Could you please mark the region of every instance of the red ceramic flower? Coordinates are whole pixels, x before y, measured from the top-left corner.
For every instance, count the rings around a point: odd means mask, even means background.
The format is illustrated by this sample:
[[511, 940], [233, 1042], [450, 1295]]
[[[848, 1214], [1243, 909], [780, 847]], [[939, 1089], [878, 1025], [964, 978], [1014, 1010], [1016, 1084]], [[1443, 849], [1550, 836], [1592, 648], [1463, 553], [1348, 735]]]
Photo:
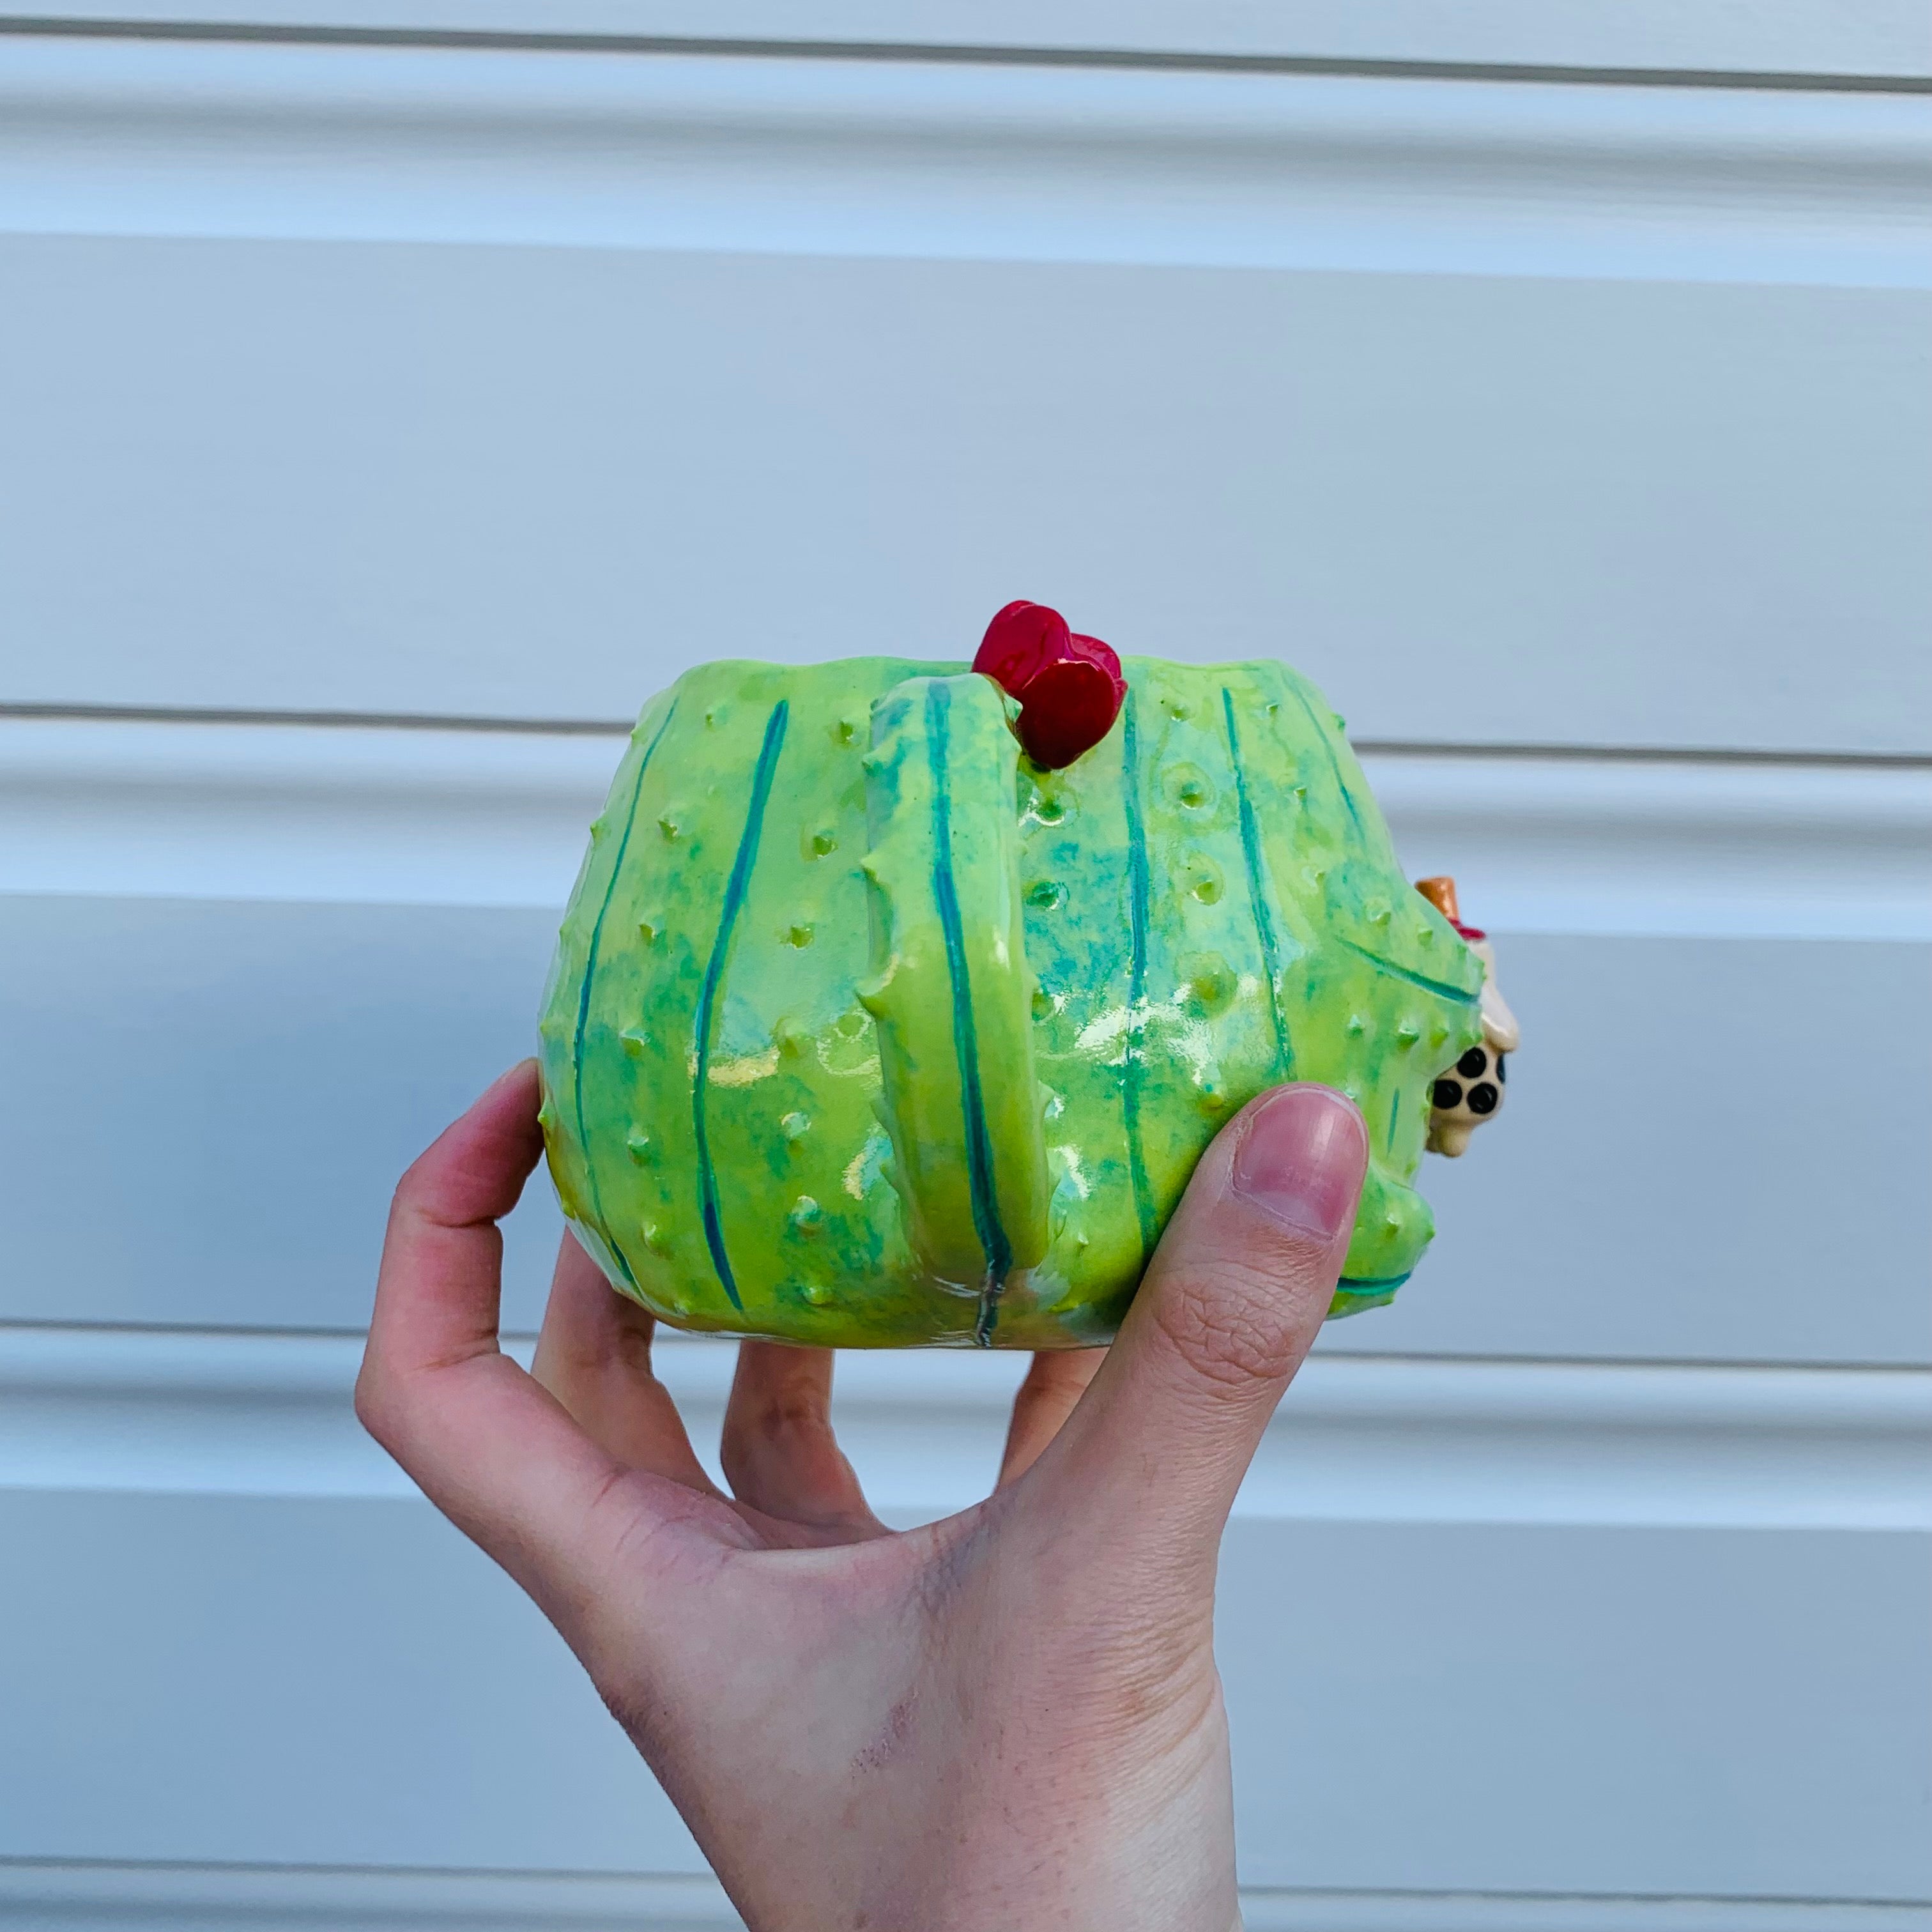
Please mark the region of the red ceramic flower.
[[1117, 653], [1100, 639], [1072, 633], [1064, 617], [1050, 608], [1022, 600], [1007, 604], [991, 621], [973, 664], [974, 670], [991, 677], [1019, 702], [1017, 735], [1030, 759], [1045, 769], [1067, 766], [1106, 737], [1121, 707], [1126, 688]]

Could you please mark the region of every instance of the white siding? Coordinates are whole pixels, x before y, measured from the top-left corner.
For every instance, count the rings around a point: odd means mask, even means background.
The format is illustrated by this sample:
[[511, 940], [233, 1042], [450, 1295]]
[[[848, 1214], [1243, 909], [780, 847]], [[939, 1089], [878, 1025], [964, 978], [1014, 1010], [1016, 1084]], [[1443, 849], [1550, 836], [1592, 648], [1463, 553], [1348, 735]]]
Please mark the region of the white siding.
[[[1277, 1419], [1230, 1533], [1222, 1600], [1250, 1925], [1258, 1932], [1922, 1932], [1932, 1924], [1932, 692], [1931, 32], [1918, 8], [1400, 4], [919, 6], [633, 0], [210, 8], [232, 37], [189, 37], [129, 0], [158, 32], [0, 33], [0, 1918], [28, 1928], [730, 1924], [681, 1828], [536, 1613], [431, 1514], [356, 1430], [346, 1403], [388, 1185], [413, 1150], [529, 1040], [550, 933], [627, 718], [682, 664], [716, 655], [963, 650], [1007, 596], [1048, 597], [1124, 647], [1199, 657], [1278, 651], [1316, 675], [1349, 716], [1412, 870], [1456, 872], [1526, 1027], [1507, 1114], [1460, 1166], [1431, 1166], [1442, 1241], [1396, 1308], [1336, 1328]], [[958, 1506], [986, 1475], [1016, 1363], [890, 1355], [841, 1365], [848, 1436], [896, 1520]], [[534, 1324], [556, 1217], [535, 1197], [511, 1224], [510, 1321]], [[722, 1402], [722, 1352], [681, 1342], [665, 1352], [701, 1426]]]

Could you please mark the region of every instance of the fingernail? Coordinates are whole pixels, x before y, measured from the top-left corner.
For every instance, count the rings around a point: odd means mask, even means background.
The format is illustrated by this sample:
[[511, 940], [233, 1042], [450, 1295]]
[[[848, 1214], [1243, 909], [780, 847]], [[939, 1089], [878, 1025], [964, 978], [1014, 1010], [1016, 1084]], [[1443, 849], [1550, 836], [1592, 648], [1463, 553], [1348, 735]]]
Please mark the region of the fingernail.
[[1233, 1192], [1280, 1227], [1326, 1242], [1333, 1240], [1352, 1222], [1366, 1160], [1366, 1132], [1356, 1108], [1334, 1090], [1312, 1084], [1285, 1087], [1267, 1098], [1249, 1117], [1232, 1166]]

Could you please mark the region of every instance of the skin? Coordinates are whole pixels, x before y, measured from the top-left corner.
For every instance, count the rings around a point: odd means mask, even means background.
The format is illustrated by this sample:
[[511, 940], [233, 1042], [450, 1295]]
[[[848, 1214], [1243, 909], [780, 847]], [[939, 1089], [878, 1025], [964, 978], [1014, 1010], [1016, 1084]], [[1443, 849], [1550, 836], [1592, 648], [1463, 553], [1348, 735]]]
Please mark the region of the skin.
[[1204, 1154], [1112, 1348], [1038, 1354], [1016, 1401], [998, 1489], [975, 1508], [911, 1532], [889, 1532], [873, 1515], [830, 1428], [831, 1354], [764, 1342], [742, 1344], [721, 1449], [731, 1494], [710, 1481], [651, 1364], [652, 1322], [566, 1238], [532, 1372], [499, 1348], [500, 1218], [511, 1210], [542, 1150], [534, 1062], [506, 1073], [413, 1165], [396, 1191], [357, 1412], [440, 1510], [508, 1571], [550, 1618], [676, 1804], [752, 1932], [1011, 1932], [1011, 1928], [1222, 1932], [1239, 1927], [1227, 1728], [1211, 1642], [1216, 1558], [1227, 1513], [1268, 1421], [1323, 1319], [1342, 1264], [1367, 1152], [1356, 1110], [1325, 1088], [1277, 1088], [1243, 1109]]

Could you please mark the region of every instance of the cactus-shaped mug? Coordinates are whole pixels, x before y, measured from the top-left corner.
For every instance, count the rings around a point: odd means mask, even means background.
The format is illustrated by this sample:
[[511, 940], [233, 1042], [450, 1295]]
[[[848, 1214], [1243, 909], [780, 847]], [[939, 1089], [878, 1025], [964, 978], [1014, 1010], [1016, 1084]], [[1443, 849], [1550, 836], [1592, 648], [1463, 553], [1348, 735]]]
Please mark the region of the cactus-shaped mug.
[[1094, 1346], [1112, 1337], [1199, 1154], [1220, 1126], [1256, 1093], [1287, 1078], [1326, 1082], [1355, 1100], [1369, 1127], [1370, 1163], [1333, 1314], [1384, 1304], [1417, 1264], [1433, 1228], [1414, 1180], [1438, 1080], [1483, 1041], [1484, 964], [1448, 916], [1409, 887], [1340, 721], [1307, 681], [1277, 662], [1201, 666], [1113, 655], [1035, 606], [1012, 606], [994, 622], [981, 666], [870, 658], [799, 667], [732, 660], [694, 668], [646, 707], [614, 781], [566, 913], [541, 1028], [548, 1160], [566, 1216], [616, 1287], [677, 1327], [828, 1346]]

